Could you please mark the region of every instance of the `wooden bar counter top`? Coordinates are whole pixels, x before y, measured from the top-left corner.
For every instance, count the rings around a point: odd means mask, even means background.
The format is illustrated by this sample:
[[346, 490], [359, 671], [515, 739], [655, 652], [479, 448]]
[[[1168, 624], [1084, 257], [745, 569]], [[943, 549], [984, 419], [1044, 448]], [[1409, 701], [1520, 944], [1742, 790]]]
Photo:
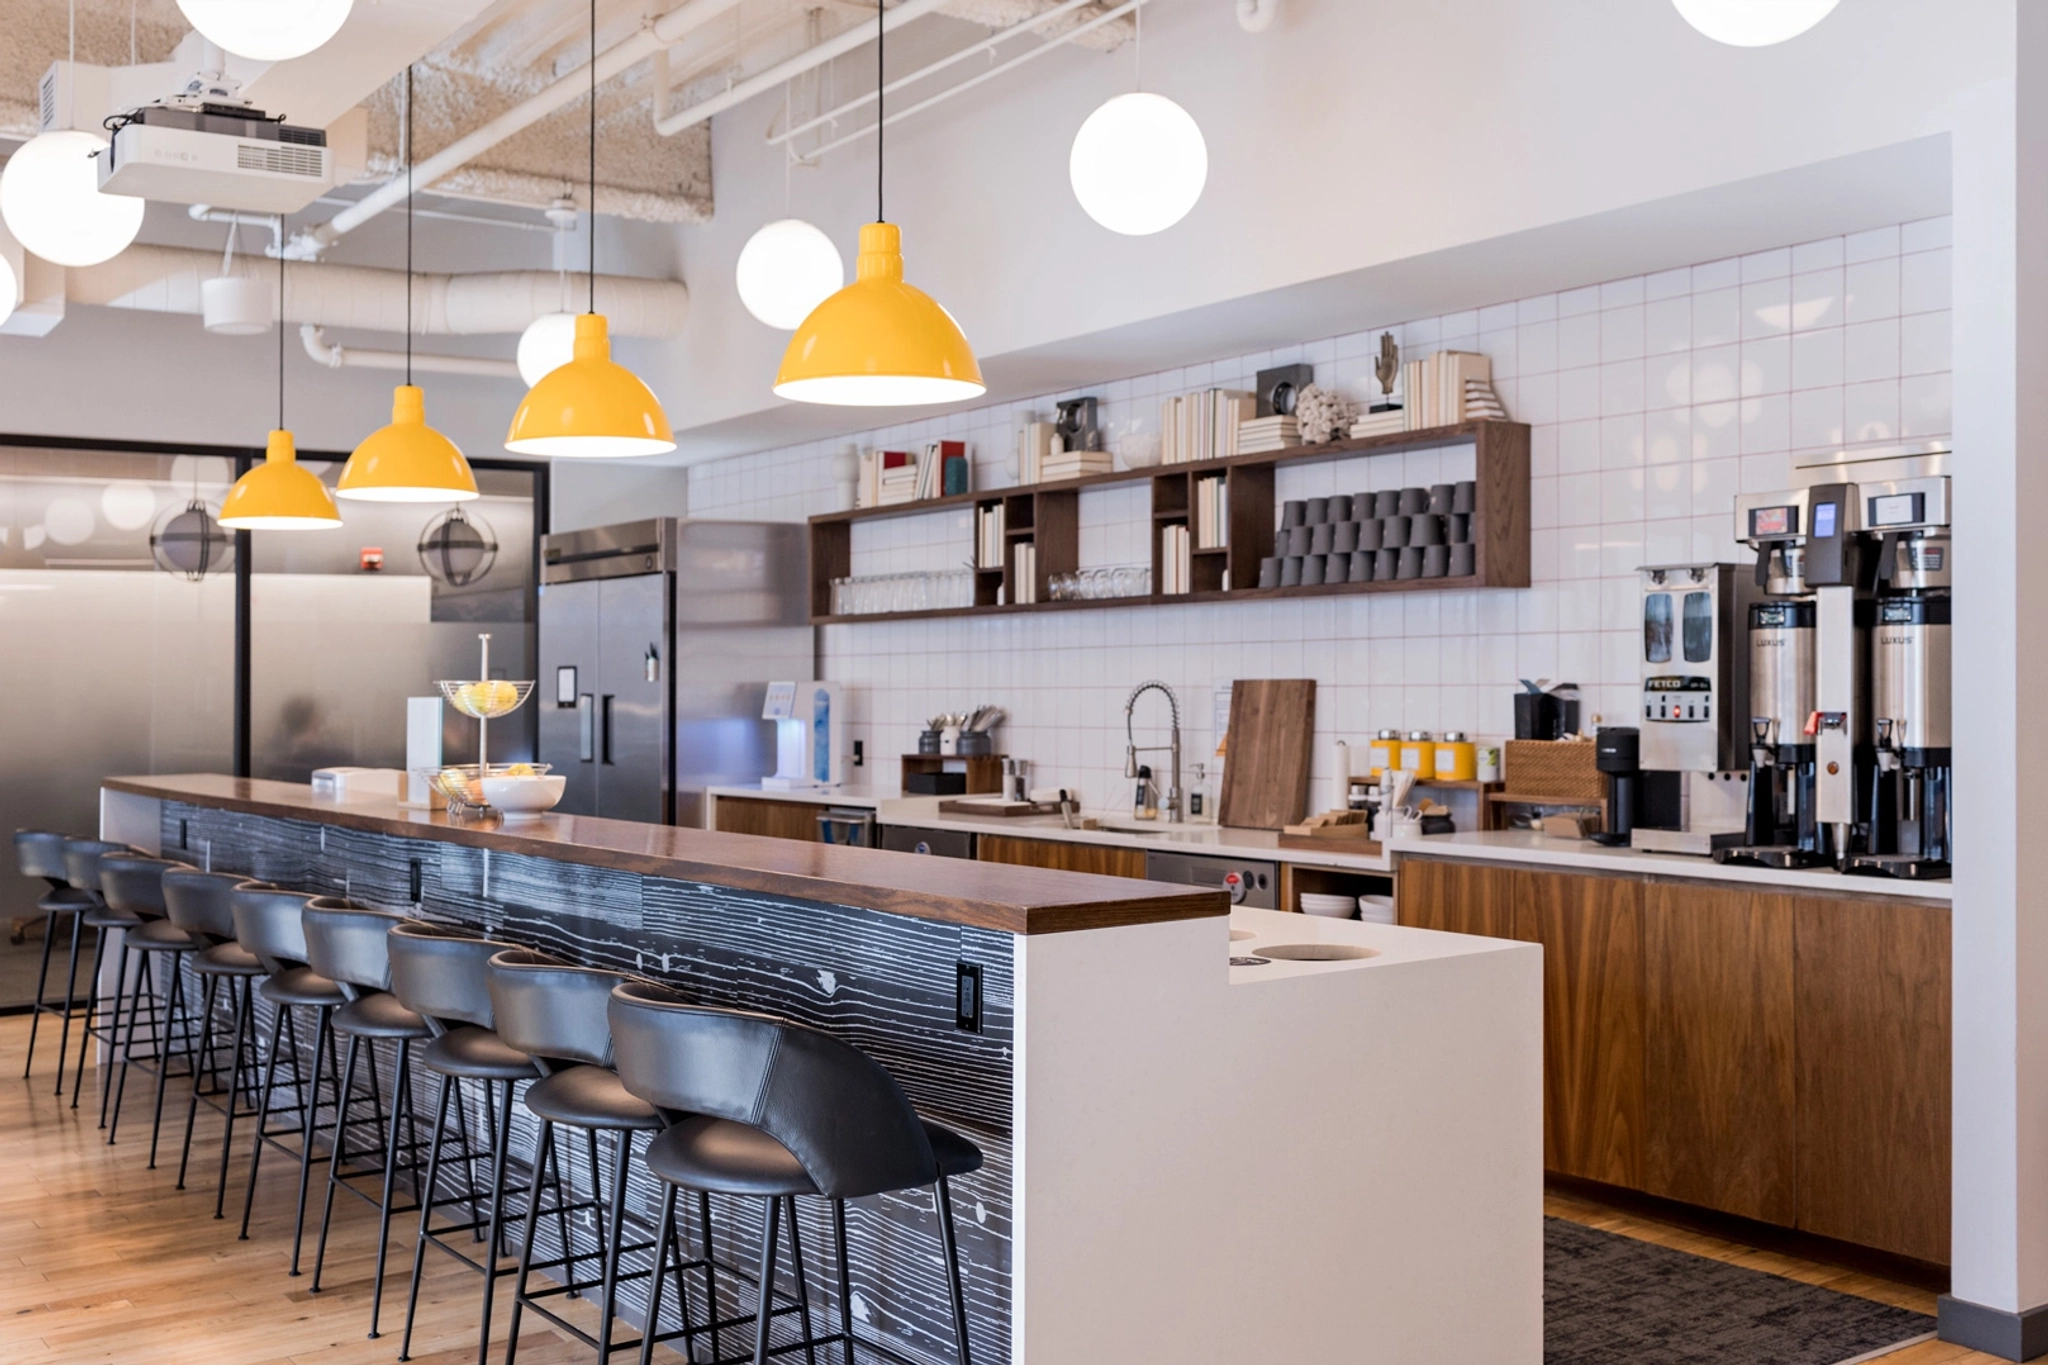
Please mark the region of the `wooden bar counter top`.
[[505, 852], [1028, 935], [1076, 931], [1225, 915], [1229, 906], [1225, 893], [1126, 879], [553, 813], [507, 823], [494, 816], [457, 821], [443, 812], [400, 808], [395, 800], [372, 797], [317, 798], [308, 785], [203, 773], [103, 778], [102, 787], [109, 791], [275, 818], [299, 820], [400, 837], [429, 839]]

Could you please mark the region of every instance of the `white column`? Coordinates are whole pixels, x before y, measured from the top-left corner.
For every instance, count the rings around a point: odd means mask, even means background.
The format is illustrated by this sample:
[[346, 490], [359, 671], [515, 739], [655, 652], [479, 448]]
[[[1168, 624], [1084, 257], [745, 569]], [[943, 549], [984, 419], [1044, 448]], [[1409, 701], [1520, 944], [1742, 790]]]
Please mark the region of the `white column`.
[[2015, 80], [1978, 88], [1959, 100], [1954, 128], [1954, 486], [1956, 497], [1955, 733], [1957, 864], [1953, 915], [1954, 1029], [1952, 1293], [1942, 1302], [1942, 1337], [2017, 1361], [2048, 1353], [2048, 786], [2048, 718], [2039, 681], [2048, 675], [2048, 83], [2048, 6], [2020, 2], [2015, 18]]

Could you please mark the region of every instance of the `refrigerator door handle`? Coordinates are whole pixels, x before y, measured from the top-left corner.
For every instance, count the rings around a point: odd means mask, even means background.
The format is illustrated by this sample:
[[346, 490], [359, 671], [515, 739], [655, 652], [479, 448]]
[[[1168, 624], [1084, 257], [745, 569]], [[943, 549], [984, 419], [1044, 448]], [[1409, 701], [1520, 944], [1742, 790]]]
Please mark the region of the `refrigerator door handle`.
[[613, 734], [614, 694], [605, 694], [601, 700], [601, 761], [608, 765], [613, 763]]
[[595, 715], [593, 694], [578, 694], [577, 700], [579, 740], [579, 761], [592, 762], [595, 756], [595, 736], [594, 729]]

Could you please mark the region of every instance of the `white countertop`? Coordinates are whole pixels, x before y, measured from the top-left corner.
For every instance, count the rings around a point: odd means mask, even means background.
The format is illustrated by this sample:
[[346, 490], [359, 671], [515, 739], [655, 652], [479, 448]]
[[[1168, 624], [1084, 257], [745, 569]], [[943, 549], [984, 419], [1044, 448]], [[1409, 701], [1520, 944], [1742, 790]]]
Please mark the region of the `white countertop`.
[[882, 799], [870, 787], [849, 785], [782, 790], [766, 789], [756, 784], [711, 786], [704, 789], [708, 796], [777, 800], [829, 806], [840, 806], [874, 809]]
[[1374, 855], [1281, 847], [1276, 832], [1193, 823], [1148, 825], [1112, 819], [1107, 828], [1071, 831], [1058, 816], [984, 817], [939, 812], [940, 797], [882, 797], [865, 790], [763, 791], [757, 787], [715, 787], [711, 795], [796, 800], [876, 809], [878, 823], [1130, 848], [1148, 848], [1386, 875], [1393, 869], [1393, 855], [1435, 857], [1730, 882], [1850, 897], [1883, 896], [1950, 902], [1952, 883], [1844, 876], [1828, 871], [1787, 871], [1717, 863], [1712, 858], [1608, 848], [1581, 840], [1554, 838], [1530, 831], [1475, 832], [1423, 837], [1397, 843]]

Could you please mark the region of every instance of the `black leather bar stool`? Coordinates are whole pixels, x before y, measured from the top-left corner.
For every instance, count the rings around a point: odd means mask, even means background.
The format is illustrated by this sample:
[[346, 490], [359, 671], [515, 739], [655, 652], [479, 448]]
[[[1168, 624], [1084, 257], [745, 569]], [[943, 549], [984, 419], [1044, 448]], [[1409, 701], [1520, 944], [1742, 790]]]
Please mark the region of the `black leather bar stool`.
[[[320, 1087], [324, 1073], [331, 1095], [337, 1091], [339, 1070], [330, 1025], [332, 1012], [348, 1001], [338, 984], [310, 968], [302, 912], [314, 895], [245, 882], [232, 892], [231, 911], [238, 945], [253, 954], [269, 973], [256, 987], [255, 996], [273, 1009], [239, 1238], [246, 1241], [264, 1147], [273, 1146], [295, 1159], [299, 1165], [291, 1274], [298, 1276], [311, 1165], [324, 1158], [316, 1155]], [[272, 1129], [280, 1061], [290, 1062], [287, 1081], [298, 1114], [294, 1127]], [[299, 1042], [298, 1014], [309, 1009], [315, 1015], [309, 1077]], [[216, 1215], [220, 1215], [230, 1157], [231, 1128], [224, 1134]], [[256, 1031], [252, 1003], [251, 1040]]]
[[[136, 986], [128, 1005], [126, 1036], [122, 1038], [120, 1026], [122, 1000], [115, 1000], [115, 1034], [119, 1042], [120, 1062], [108, 1125], [108, 1146], [116, 1143], [127, 1077], [132, 1065], [154, 1074], [156, 1082], [149, 1169], [154, 1169], [159, 1142], [165, 1088], [173, 1063], [182, 1058], [196, 1080], [197, 1058], [189, 1028], [179, 1037], [179, 1006], [183, 993], [182, 962], [202, 945], [168, 919], [162, 881], [164, 874], [179, 865], [152, 856], [135, 854], [107, 854], [100, 859], [101, 894], [110, 909], [135, 915], [138, 921], [123, 937], [118, 979], [125, 978], [131, 956], [136, 965]], [[149, 1037], [141, 1040], [147, 1054], [137, 1056], [137, 1034], [147, 1007]], [[158, 988], [157, 965], [164, 967], [165, 984]]]
[[[14, 839], [19, 870], [24, 876], [43, 879], [48, 889], [39, 899], [37, 908], [45, 914], [45, 932], [23, 1079], [31, 1077], [40, 1021], [43, 1014], [62, 1014], [62, 1026], [55, 1093], [61, 1096], [74, 1003], [81, 913], [93, 905], [92, 896], [70, 884], [63, 853], [70, 836], [50, 831], [17, 830]], [[70, 953], [61, 1006], [48, 1000], [47, 983], [53, 947], [61, 924], [70, 926]]]
[[[349, 1000], [333, 1012], [331, 1028], [347, 1042], [329, 1157], [327, 1184], [311, 1289], [319, 1292], [336, 1191], [344, 1188], [378, 1210], [379, 1217], [369, 1338], [377, 1339], [392, 1215], [416, 1210], [417, 1203], [396, 1208], [393, 1195], [400, 1170], [415, 1179], [419, 1146], [412, 1103], [412, 1044], [432, 1039], [433, 1033], [422, 1016], [406, 1008], [390, 991], [392, 970], [388, 933], [403, 917], [389, 912], [353, 907], [333, 898], [310, 900], [302, 912], [311, 967], [337, 983]], [[376, 1163], [350, 1170], [350, 1114], [358, 1065], [363, 1063], [376, 1126], [383, 1128], [375, 1053], [379, 1042], [392, 1044], [395, 1052], [388, 1124], [380, 1145], [359, 1155]], [[352, 1181], [373, 1176], [381, 1178], [375, 1194]]]
[[[514, 949], [500, 953], [490, 961], [486, 978], [497, 1030], [504, 1042], [534, 1057], [546, 1077], [527, 1087], [523, 1103], [538, 1122], [525, 1212], [505, 1365], [515, 1365], [521, 1316], [528, 1309], [598, 1352], [601, 1365], [616, 1351], [639, 1348], [641, 1340], [613, 1341], [616, 1293], [619, 1283], [651, 1276], [652, 1270], [620, 1272], [622, 1259], [653, 1249], [652, 1240], [626, 1244], [625, 1184], [636, 1134], [660, 1132], [661, 1118], [651, 1105], [629, 1092], [613, 1069], [608, 1004], [613, 989], [630, 979], [618, 972], [574, 966], [533, 950]], [[556, 1128], [582, 1132], [591, 1148], [592, 1197], [585, 1201], [561, 1179]], [[565, 1215], [590, 1208], [599, 1218], [600, 1266], [597, 1280], [580, 1280]], [[535, 1261], [536, 1230], [544, 1213], [545, 1175], [553, 1168], [560, 1258]], [[553, 1311], [548, 1300], [599, 1288], [597, 1335]], [[609, 1201], [599, 1181], [596, 1134], [611, 1134], [615, 1149]], [[669, 1340], [692, 1333], [685, 1304], [684, 1331], [660, 1334], [653, 1314], [641, 1339]], [[533, 1271], [561, 1271], [560, 1283], [542, 1289], [530, 1286]], [[708, 1198], [701, 1209], [708, 1247]]]
[[[256, 981], [269, 974], [260, 960], [234, 939], [233, 892], [242, 881], [237, 875], [174, 867], [163, 873], [162, 887], [168, 920], [200, 945], [191, 961], [201, 983], [199, 1056], [212, 1090], [204, 1092], [196, 1077], [189, 1095], [176, 1188], [185, 1189], [197, 1111], [203, 1097], [224, 1115], [223, 1148], [231, 1143], [238, 1108], [255, 1086], [244, 1087], [245, 1073], [257, 1062], [251, 994]], [[232, 1040], [226, 1095], [222, 1104], [218, 1069], [219, 1045], [215, 1036], [216, 1008], [223, 985], [229, 996]]]
[[[772, 1318], [791, 1310], [774, 1307], [779, 1228], [786, 1211], [803, 1350], [839, 1343], [848, 1365], [855, 1359], [845, 1200], [934, 1185], [959, 1365], [972, 1365], [948, 1179], [980, 1168], [983, 1155], [968, 1139], [919, 1116], [892, 1076], [865, 1054], [821, 1032], [767, 1016], [697, 1007], [663, 986], [628, 981], [613, 992], [609, 1010], [619, 1075], [629, 1090], [657, 1107], [667, 1126], [648, 1148], [644, 1163], [666, 1186], [650, 1316], [657, 1316], [678, 1189], [760, 1199], [764, 1210], [755, 1313], [754, 1365], [766, 1365]], [[812, 1332], [796, 1213], [797, 1197], [824, 1197], [831, 1202], [837, 1254], [839, 1332], [822, 1338]], [[686, 1276], [677, 1272], [678, 1293], [687, 1297]]]
[[[74, 1074], [71, 1107], [78, 1106], [87, 1056], [95, 1040], [106, 1044], [112, 1056], [113, 1038], [100, 988], [101, 971], [109, 932], [125, 931], [140, 921], [138, 916], [109, 909], [100, 893], [99, 860], [105, 854], [135, 852], [128, 845], [104, 841], [73, 839], [66, 842], [64, 854], [67, 878], [73, 888], [86, 894], [92, 904], [78, 916], [82, 927], [95, 930], [94, 952], [84, 1012], [81, 1042]], [[102, 1084], [101, 1126], [105, 1125], [105, 1103], [108, 1087]], [[117, 984], [116, 998], [125, 990], [125, 980]]]
[[[419, 1064], [438, 1078], [425, 1181], [419, 1185], [420, 1217], [399, 1360], [408, 1360], [426, 1251], [430, 1243], [479, 1273], [484, 1281], [478, 1351], [480, 1365], [488, 1359], [496, 1281], [516, 1268], [500, 1265], [509, 1217], [505, 1206], [515, 1090], [519, 1082], [538, 1080], [542, 1074], [531, 1056], [508, 1045], [497, 1032], [485, 973], [491, 957], [508, 946], [457, 928], [404, 919], [391, 927], [388, 939], [392, 992], [404, 1006], [425, 1018], [434, 1036], [419, 1053]], [[463, 1092], [463, 1081], [480, 1083], [488, 1136], [489, 1187], [481, 1207], [477, 1198]], [[458, 1114], [458, 1140], [467, 1183], [463, 1192], [443, 1198], [438, 1195], [451, 1098]], [[435, 1228], [434, 1211], [450, 1204], [467, 1206], [468, 1221]], [[449, 1239], [461, 1233], [483, 1250], [474, 1258]]]

